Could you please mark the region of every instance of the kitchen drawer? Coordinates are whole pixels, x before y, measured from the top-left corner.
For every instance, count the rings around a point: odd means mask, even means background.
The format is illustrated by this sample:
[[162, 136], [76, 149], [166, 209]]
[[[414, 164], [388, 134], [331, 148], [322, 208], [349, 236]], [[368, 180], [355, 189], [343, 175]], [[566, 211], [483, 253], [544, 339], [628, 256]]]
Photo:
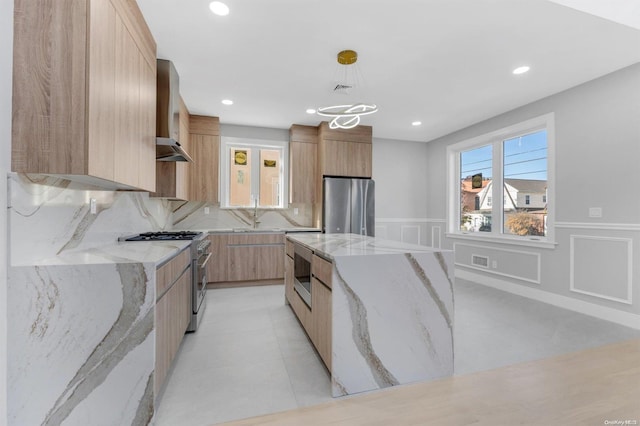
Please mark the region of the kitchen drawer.
[[294, 243], [291, 241], [287, 239], [285, 243], [287, 257], [288, 256], [292, 258], [294, 257]]
[[332, 276], [332, 263], [314, 254], [312, 258], [311, 269], [312, 275], [325, 284], [328, 288], [332, 288], [331, 278]]
[[284, 244], [284, 234], [282, 233], [265, 234], [253, 233], [248, 232], [241, 235], [228, 235], [228, 245], [250, 245], [273, 244]]
[[179, 277], [186, 267], [187, 268], [190, 264], [190, 250], [187, 248], [156, 270], [156, 300], [158, 300]]

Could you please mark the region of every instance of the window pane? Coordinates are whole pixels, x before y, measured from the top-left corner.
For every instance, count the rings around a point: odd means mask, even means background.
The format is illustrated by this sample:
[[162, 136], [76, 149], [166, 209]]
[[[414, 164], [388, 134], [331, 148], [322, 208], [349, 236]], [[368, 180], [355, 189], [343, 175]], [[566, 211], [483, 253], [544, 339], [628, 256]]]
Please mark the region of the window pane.
[[250, 150], [243, 148], [238, 148], [230, 147], [230, 154], [229, 177], [229, 206], [251, 206], [251, 159]]
[[281, 177], [280, 172], [281, 168], [280, 159], [280, 151], [276, 150], [260, 149], [260, 184], [259, 205], [262, 207], [275, 207], [280, 205], [280, 181]]
[[504, 187], [504, 233], [525, 236], [546, 236], [546, 225], [547, 205], [546, 201], [547, 183], [547, 134], [545, 129], [541, 131], [503, 141]]
[[461, 184], [460, 195], [460, 229], [465, 231], [480, 232], [491, 232], [491, 188], [492, 164], [492, 146], [490, 145], [471, 150], [460, 152], [460, 180]]

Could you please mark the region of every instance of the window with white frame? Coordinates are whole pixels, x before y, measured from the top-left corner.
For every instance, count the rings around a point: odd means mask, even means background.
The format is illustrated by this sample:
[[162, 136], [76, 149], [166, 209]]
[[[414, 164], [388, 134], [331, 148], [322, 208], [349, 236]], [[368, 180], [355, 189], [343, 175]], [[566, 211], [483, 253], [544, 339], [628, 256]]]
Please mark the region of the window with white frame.
[[449, 170], [448, 188], [449, 230], [451, 234], [458, 234], [533, 240], [552, 241], [553, 223], [551, 216], [553, 205], [554, 124], [552, 113], [449, 146], [447, 150]]
[[282, 208], [286, 207], [287, 192], [288, 150], [288, 142], [267, 141], [229, 137], [222, 137], [220, 177], [221, 187], [221, 206], [229, 208]]

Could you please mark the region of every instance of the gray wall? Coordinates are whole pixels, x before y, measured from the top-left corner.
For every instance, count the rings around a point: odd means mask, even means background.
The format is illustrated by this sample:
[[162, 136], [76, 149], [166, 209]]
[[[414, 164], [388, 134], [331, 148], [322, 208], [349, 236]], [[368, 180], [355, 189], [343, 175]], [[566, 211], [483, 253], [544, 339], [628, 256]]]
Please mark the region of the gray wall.
[[11, 101], [12, 83], [11, 79], [13, 36], [13, 1], [1, 1], [0, 6], [0, 148], [0, 174], [4, 180], [0, 185], [0, 245], [0, 425], [6, 424], [7, 420], [6, 410], [7, 390], [6, 374], [7, 356], [7, 268], [8, 249], [7, 238], [7, 188], [6, 176], [10, 168], [11, 146]]
[[376, 235], [383, 238], [427, 245], [431, 245], [431, 240], [427, 238], [427, 204], [426, 193], [428, 177], [425, 162], [427, 155], [427, 145], [423, 143], [374, 138], [373, 143], [373, 153], [372, 176], [376, 183]]
[[264, 140], [285, 141], [289, 141], [289, 130], [287, 129], [268, 128], [262, 127], [246, 126], [221, 123], [220, 128], [221, 136], [233, 137]]
[[[485, 255], [498, 262], [499, 267], [486, 273], [463, 266], [460, 270], [473, 273], [475, 278], [491, 285], [506, 287], [515, 283], [510, 289], [536, 295], [542, 300], [567, 303], [587, 302], [596, 306], [580, 305], [587, 310], [606, 307], [616, 311], [636, 314], [640, 313], [640, 210], [640, 191], [637, 186], [640, 157], [640, 63], [477, 124], [433, 141], [427, 144], [427, 217], [446, 219], [446, 146], [548, 113], [555, 113], [556, 156], [555, 209], [557, 246], [553, 249], [546, 249], [449, 238], [443, 238], [443, 245], [450, 247], [456, 245], [458, 266], [470, 264], [470, 253]], [[602, 207], [602, 218], [588, 218], [588, 207]], [[625, 299], [630, 287], [636, 296], [630, 304], [610, 299]], [[637, 316], [621, 315], [628, 320], [638, 320]], [[530, 290], [541, 290], [550, 296]]]

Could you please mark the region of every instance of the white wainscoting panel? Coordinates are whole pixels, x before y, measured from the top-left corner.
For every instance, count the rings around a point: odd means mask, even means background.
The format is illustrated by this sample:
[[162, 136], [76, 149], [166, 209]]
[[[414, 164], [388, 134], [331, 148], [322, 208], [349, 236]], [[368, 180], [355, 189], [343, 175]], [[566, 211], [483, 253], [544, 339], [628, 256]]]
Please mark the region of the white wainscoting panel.
[[[516, 279], [536, 284], [541, 284], [541, 257], [539, 253], [509, 249], [510, 250], [480, 245], [461, 243], [454, 243], [455, 259], [455, 264], [467, 268], [475, 269], [484, 272]], [[473, 255], [479, 255], [489, 257], [488, 268], [480, 267], [472, 264]]]
[[405, 243], [420, 244], [420, 237], [421, 233], [420, 230], [420, 226], [416, 225], [401, 225], [401, 241]]
[[632, 304], [632, 288], [633, 250], [632, 239], [626, 238], [571, 234], [570, 239], [570, 287], [571, 291], [621, 303]]
[[434, 248], [441, 248], [441, 227], [439, 226], [432, 226], [431, 229], [431, 246]]
[[376, 225], [375, 228], [375, 236], [379, 238], [386, 239], [388, 239], [388, 230], [387, 225]]

